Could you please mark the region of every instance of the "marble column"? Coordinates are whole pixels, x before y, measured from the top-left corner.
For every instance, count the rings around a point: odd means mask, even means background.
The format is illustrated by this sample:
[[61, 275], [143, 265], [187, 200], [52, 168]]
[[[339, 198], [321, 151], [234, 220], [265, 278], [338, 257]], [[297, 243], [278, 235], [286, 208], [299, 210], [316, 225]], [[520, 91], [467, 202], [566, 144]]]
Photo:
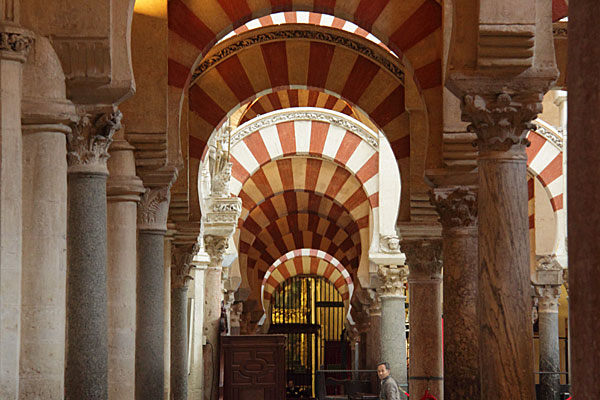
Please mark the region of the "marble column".
[[552, 372], [557, 374], [542, 374], [540, 377], [540, 396], [539, 400], [560, 400], [559, 396], [560, 390], [560, 358], [558, 318], [558, 301], [560, 297], [561, 287], [557, 285], [547, 285], [545, 286], [536, 286], [536, 293], [538, 297], [539, 342], [539, 370], [542, 372]]
[[444, 399], [449, 400], [481, 400], [480, 386], [479, 349], [479, 322], [477, 316], [478, 274], [477, 241], [477, 202], [474, 190], [468, 187], [448, 187], [434, 190], [432, 200], [438, 211], [442, 225], [444, 270], [443, 277], [444, 354]]
[[67, 325], [66, 334], [67, 340], [65, 382], [65, 398], [69, 400], [90, 399], [108, 399], [107, 364], [108, 360], [107, 271], [107, 224], [106, 191], [108, 149], [115, 131], [120, 129], [121, 112], [115, 109], [103, 114], [93, 114], [83, 113], [79, 121], [73, 127], [73, 131], [67, 135], [68, 151], [67, 274]]
[[176, 232], [173, 228], [168, 226], [167, 234], [165, 235], [164, 246], [164, 300], [163, 305], [164, 321], [163, 325], [164, 372], [164, 399], [170, 399], [170, 381], [171, 353], [171, 272], [172, 256], [171, 251], [173, 247], [172, 245]]
[[[0, 245], [0, 303], [2, 318], [0, 324], [0, 399], [17, 399], [19, 387], [19, 360], [21, 312], [22, 207], [21, 202], [22, 180], [21, 94], [22, 86], [22, 69], [32, 43], [31, 34], [15, 26], [2, 25], [2, 39], [0, 47], [0, 179]], [[7, 15], [1, 15], [2, 22], [6, 23]]]
[[370, 303], [367, 310], [369, 323], [369, 328], [367, 336], [367, 369], [376, 369], [378, 363], [382, 361], [381, 350], [381, 323], [382, 315], [381, 304], [379, 296], [374, 290], [369, 290]]
[[507, 92], [488, 94], [465, 95], [462, 103], [463, 119], [472, 123], [468, 128], [477, 134], [479, 181], [478, 206], [479, 225], [478, 229], [479, 285], [478, 311], [480, 322], [480, 348], [485, 350], [480, 353], [482, 399], [534, 398], [533, 360], [531, 319], [529, 240], [527, 199], [526, 165], [527, 159], [525, 151], [527, 144], [526, 134], [532, 126], [530, 122], [541, 109], [542, 91], [538, 92], [513, 94]]
[[108, 316], [108, 396], [109, 400], [133, 399], [135, 395], [135, 335], [136, 313], [136, 256], [137, 234], [136, 226], [137, 204], [144, 189], [142, 182], [136, 175], [133, 148], [124, 138], [124, 130], [120, 129], [115, 135], [110, 150], [110, 158], [107, 163], [110, 174], [107, 183], [107, 222], [108, 236], [107, 249], [108, 253], [107, 266]]
[[169, 200], [169, 186], [148, 188], [141, 199], [138, 209], [138, 253], [136, 327], [135, 364], [135, 398], [139, 400], [163, 398], [164, 392], [164, 282], [165, 278], [164, 263], [164, 240]]
[[204, 324], [203, 328], [206, 336], [206, 345], [203, 352], [204, 374], [204, 400], [218, 400], [219, 360], [219, 331], [221, 312], [222, 295], [221, 286], [221, 267], [210, 266], [205, 270], [204, 315]]
[[192, 258], [195, 252], [194, 246], [175, 246], [172, 248], [173, 262], [171, 269], [171, 346], [170, 357], [171, 361], [170, 376], [170, 398], [173, 400], [187, 400], [188, 396], [188, 330], [187, 315], [188, 293], [188, 284], [191, 279]]
[[203, 344], [204, 330], [204, 309], [205, 275], [206, 269], [209, 263], [209, 256], [201, 250], [194, 257], [192, 261], [194, 268], [194, 296], [195, 304], [193, 317], [194, 321], [194, 327], [192, 341], [191, 369], [188, 381], [188, 396], [192, 399], [204, 399], [204, 370], [203, 351], [206, 346]]
[[[404, 385], [408, 384], [407, 377], [406, 333], [405, 316], [405, 303], [404, 282], [408, 273], [407, 268], [400, 266], [379, 266], [378, 271], [382, 284], [378, 291], [381, 304], [381, 335], [380, 339], [381, 347], [381, 361], [385, 361], [390, 364], [391, 374], [398, 385]], [[405, 391], [407, 386], [402, 386]]]
[[600, 387], [597, 380], [600, 369], [600, 319], [600, 280], [598, 276], [598, 261], [600, 257], [600, 248], [598, 240], [600, 236], [600, 185], [600, 170], [597, 166], [600, 146], [600, 136], [597, 132], [600, 116], [597, 111], [600, 107], [600, 64], [600, 48], [596, 42], [600, 32], [600, 3], [592, 0], [572, 1], [569, 8], [569, 24], [568, 41], [569, 51], [567, 84], [568, 88], [568, 140], [567, 179], [568, 215], [569, 299], [571, 332], [572, 378], [572, 393], [574, 399], [600, 399]]
[[403, 240], [402, 246], [409, 269], [408, 281], [410, 316], [410, 356], [409, 379], [409, 392], [417, 398], [422, 397], [427, 390], [439, 400], [443, 399], [442, 327], [441, 268], [441, 256], [442, 244], [440, 240]]

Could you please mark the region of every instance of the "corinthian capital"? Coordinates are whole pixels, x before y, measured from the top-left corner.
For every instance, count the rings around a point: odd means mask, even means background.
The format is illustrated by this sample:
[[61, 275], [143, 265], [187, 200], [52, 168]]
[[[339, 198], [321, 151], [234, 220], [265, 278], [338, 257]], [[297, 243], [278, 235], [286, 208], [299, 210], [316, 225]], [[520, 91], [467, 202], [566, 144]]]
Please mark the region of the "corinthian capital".
[[440, 275], [442, 266], [442, 261], [441, 257], [442, 249], [442, 244], [441, 240], [406, 240], [402, 242], [402, 248], [406, 255], [410, 273], [409, 277], [417, 274], [431, 277]]
[[556, 285], [536, 285], [535, 290], [538, 301], [538, 307], [539, 313], [547, 312], [548, 313], [558, 313], [558, 305], [561, 292], [561, 287]]
[[450, 188], [437, 189], [433, 189], [431, 201], [435, 206], [440, 216], [440, 221], [444, 229], [449, 229], [463, 227], [474, 227], [477, 223], [477, 199], [475, 191], [468, 187], [459, 186]]
[[108, 173], [106, 163], [109, 157], [108, 150], [114, 134], [121, 126], [122, 113], [115, 107], [111, 112], [98, 114], [90, 114], [86, 112], [80, 114], [78, 121], [72, 125], [72, 132], [67, 135], [69, 172], [83, 172]]
[[15, 27], [8, 28], [7, 26], [3, 26], [2, 32], [0, 30], [0, 58], [14, 60], [22, 62], [26, 61], [29, 52], [34, 43], [31, 33], [22, 29]]
[[511, 150], [523, 152], [528, 143], [526, 136], [529, 130], [533, 128], [531, 122], [542, 110], [542, 93], [529, 93], [516, 95], [504, 92], [491, 94], [465, 94], [461, 105], [463, 121], [471, 122], [468, 129], [478, 135], [477, 143], [481, 154], [492, 151], [500, 151], [505, 152]]
[[409, 273], [405, 267], [379, 265], [378, 270], [378, 275], [382, 282], [382, 284], [378, 291], [381, 296], [404, 296], [404, 282]]
[[219, 236], [207, 234], [208, 235], [204, 235], [204, 247], [210, 258], [210, 267], [221, 267], [224, 257], [225, 252], [228, 247], [228, 236]]
[[148, 188], [142, 196], [138, 205], [138, 230], [143, 231], [157, 231], [166, 232], [166, 227], [168, 212], [168, 208], [170, 197], [170, 186], [164, 186], [162, 187]]
[[172, 246], [172, 255], [171, 278], [171, 286], [174, 288], [185, 288], [188, 286], [188, 282], [193, 279], [190, 273], [193, 267], [192, 260], [194, 256], [198, 251], [199, 247], [197, 244], [189, 244], [191, 245], [177, 246]]

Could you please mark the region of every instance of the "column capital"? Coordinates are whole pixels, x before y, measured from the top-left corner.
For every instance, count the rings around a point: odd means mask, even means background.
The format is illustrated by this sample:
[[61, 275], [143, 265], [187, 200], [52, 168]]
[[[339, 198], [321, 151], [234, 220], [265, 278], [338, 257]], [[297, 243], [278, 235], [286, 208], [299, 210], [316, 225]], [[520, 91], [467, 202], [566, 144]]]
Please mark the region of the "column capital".
[[17, 61], [23, 63], [26, 61], [30, 50], [34, 44], [33, 33], [20, 27], [14, 25], [0, 24], [0, 59]]
[[215, 267], [220, 268], [222, 264], [224, 257], [225, 252], [228, 247], [228, 236], [220, 236], [208, 234], [204, 234], [204, 247], [210, 258], [210, 262], [209, 267]]
[[377, 274], [383, 283], [377, 290], [380, 297], [388, 296], [403, 297], [404, 295], [404, 283], [408, 274], [408, 269], [402, 265], [401, 267], [395, 266], [387, 266], [379, 265]]
[[67, 156], [69, 173], [91, 173], [108, 175], [108, 172], [106, 163], [109, 157], [108, 148], [112, 142], [114, 133], [121, 128], [122, 113], [116, 107], [112, 107], [107, 111], [96, 113], [91, 113], [83, 109], [78, 110], [78, 118], [76, 122], [72, 124], [72, 131], [67, 136], [68, 151]]
[[373, 289], [367, 289], [369, 301], [367, 308], [367, 312], [369, 317], [376, 316], [381, 316], [381, 307], [380, 296], [377, 290]]
[[536, 296], [538, 300], [538, 309], [539, 313], [558, 313], [558, 306], [559, 300], [561, 293], [561, 287], [556, 285], [535, 285], [535, 290]]
[[156, 231], [166, 233], [167, 229], [166, 225], [167, 221], [169, 200], [170, 200], [170, 185], [159, 187], [147, 188], [142, 196], [138, 205], [138, 231]]
[[409, 269], [409, 274], [408, 279], [415, 278], [416, 275], [422, 275], [430, 278], [435, 277], [439, 278], [442, 267], [442, 240], [404, 240], [402, 243], [402, 248], [406, 255]]
[[510, 158], [521, 159], [526, 159], [525, 148], [529, 143], [526, 137], [529, 130], [533, 129], [531, 122], [542, 110], [542, 92], [528, 92], [516, 94], [512, 92], [504, 91], [500, 92], [476, 93], [468, 93], [463, 96], [461, 106], [463, 120], [472, 123], [468, 126], [468, 130], [477, 134], [477, 143], [480, 153], [480, 158], [484, 158], [493, 152], [515, 152]]
[[171, 276], [171, 288], [187, 288], [190, 280], [193, 280], [191, 273], [192, 268], [194, 267], [192, 261], [199, 248], [198, 244], [191, 244], [182, 246], [172, 245], [171, 250], [172, 255]]
[[454, 186], [450, 187], [433, 189], [431, 195], [431, 201], [438, 211], [443, 229], [464, 228], [473, 228], [477, 226], [477, 194], [474, 188], [465, 186]]

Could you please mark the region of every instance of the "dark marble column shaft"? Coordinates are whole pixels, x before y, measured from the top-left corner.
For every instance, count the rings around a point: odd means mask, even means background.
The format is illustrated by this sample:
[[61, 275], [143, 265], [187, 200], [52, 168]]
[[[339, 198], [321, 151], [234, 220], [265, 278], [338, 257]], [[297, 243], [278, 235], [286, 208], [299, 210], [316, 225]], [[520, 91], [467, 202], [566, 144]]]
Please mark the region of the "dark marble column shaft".
[[[404, 385], [408, 384], [407, 375], [406, 333], [405, 318], [405, 296], [385, 295], [380, 296], [381, 306], [381, 353], [382, 361], [386, 361], [390, 363], [392, 377], [396, 380], [397, 384]], [[402, 388], [406, 391], [406, 385]]]
[[171, 291], [171, 363], [170, 376], [171, 400], [187, 400], [188, 386], [187, 372], [188, 358], [188, 345], [187, 302], [187, 295], [188, 291], [187, 286], [174, 286]]
[[539, 350], [539, 370], [542, 372], [548, 372], [556, 374], [544, 374], [540, 375], [540, 395], [539, 400], [560, 400], [559, 396], [560, 388], [560, 356], [559, 337], [558, 314], [558, 302], [560, 295], [560, 286], [549, 286], [543, 287], [537, 286], [536, 290], [538, 298]]
[[106, 185], [107, 173], [93, 173], [77, 172], [68, 174], [67, 262], [67, 339], [65, 385], [65, 396], [67, 400], [94, 399], [107, 399], [108, 394], [107, 371], [108, 347], [107, 334], [106, 227]]
[[156, 399], [162, 399], [164, 392], [164, 312], [163, 308], [164, 296], [164, 231], [154, 230], [140, 230], [138, 237], [138, 263], [137, 286], [136, 331], [135, 376], [135, 396], [137, 400]]
[[600, 47], [597, 39], [600, 35], [600, 3], [593, 0], [572, 1], [569, 8], [569, 27], [568, 44], [569, 48], [568, 71], [568, 157], [567, 161], [569, 289], [572, 369], [572, 393], [574, 399], [600, 399], [600, 386], [598, 379], [600, 368], [600, 301], [600, 284], [598, 264], [600, 257], [600, 187], [600, 170], [598, 166], [600, 151], [600, 136], [597, 128], [600, 122], [600, 63]]

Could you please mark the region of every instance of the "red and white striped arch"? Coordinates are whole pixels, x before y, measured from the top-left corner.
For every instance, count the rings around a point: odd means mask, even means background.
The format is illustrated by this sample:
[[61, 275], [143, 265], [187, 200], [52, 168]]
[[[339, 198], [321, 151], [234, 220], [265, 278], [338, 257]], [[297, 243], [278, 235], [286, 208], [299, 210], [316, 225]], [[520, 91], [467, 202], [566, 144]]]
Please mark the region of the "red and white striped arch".
[[346, 311], [349, 311], [350, 303], [354, 289], [354, 285], [350, 274], [339, 261], [328, 253], [318, 250], [307, 248], [301, 248], [287, 253], [283, 255], [273, 263], [267, 271], [263, 279], [261, 286], [261, 298], [263, 306], [263, 310], [268, 311], [271, 299], [276, 290], [281, 286], [284, 281], [292, 277], [300, 275], [307, 275], [320, 276], [329, 280], [339, 292], [343, 300]]

